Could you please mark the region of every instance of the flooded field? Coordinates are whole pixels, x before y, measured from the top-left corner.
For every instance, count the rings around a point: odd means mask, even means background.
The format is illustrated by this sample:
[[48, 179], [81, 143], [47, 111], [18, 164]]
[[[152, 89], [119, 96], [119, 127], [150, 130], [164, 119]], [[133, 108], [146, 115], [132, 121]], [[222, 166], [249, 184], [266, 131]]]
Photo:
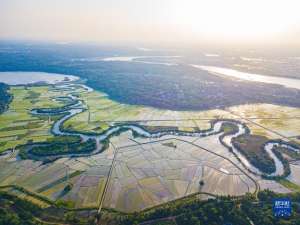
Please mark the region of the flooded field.
[[[128, 132], [127, 137], [113, 138], [112, 143], [119, 149], [111, 179], [109, 184], [107, 193], [105, 197], [104, 206], [111, 208], [115, 208], [121, 211], [136, 211], [166, 202], [201, 191], [218, 195], [242, 195], [248, 192], [254, 192], [256, 187], [254, 182], [242, 172], [235, 165], [221, 157], [207, 152], [196, 145], [211, 149], [223, 156], [232, 160], [239, 166], [242, 166], [233, 156], [229, 154], [227, 149], [218, 142], [218, 135], [204, 138], [194, 138], [170, 136], [158, 139], [153, 139], [148, 141], [144, 139], [135, 139], [135, 141], [124, 147], [124, 138], [132, 138]], [[205, 182], [202, 186], [198, 184], [201, 181]]]

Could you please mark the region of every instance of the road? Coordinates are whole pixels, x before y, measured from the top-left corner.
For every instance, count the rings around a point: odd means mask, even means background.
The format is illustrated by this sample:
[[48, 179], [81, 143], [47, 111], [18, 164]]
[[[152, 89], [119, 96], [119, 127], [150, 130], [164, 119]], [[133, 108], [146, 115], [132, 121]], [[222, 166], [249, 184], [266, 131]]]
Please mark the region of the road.
[[108, 176], [105, 184], [104, 190], [101, 196], [100, 202], [98, 210], [98, 214], [100, 215], [101, 213], [101, 209], [102, 211], [103, 204], [109, 184], [113, 170], [115, 162], [117, 155], [119, 149], [115, 147], [113, 143], [110, 142], [111, 145], [114, 149], [114, 154], [111, 166], [109, 170]]

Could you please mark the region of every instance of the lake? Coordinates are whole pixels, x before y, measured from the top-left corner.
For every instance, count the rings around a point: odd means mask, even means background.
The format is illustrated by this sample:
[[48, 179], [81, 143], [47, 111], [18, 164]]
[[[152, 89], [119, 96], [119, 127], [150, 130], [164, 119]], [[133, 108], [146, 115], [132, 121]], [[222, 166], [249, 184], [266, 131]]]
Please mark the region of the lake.
[[79, 77], [68, 75], [52, 73], [38, 72], [0, 72], [0, 82], [7, 83], [5, 84], [11, 85], [32, 84], [42, 82], [49, 84], [53, 84], [68, 80], [69, 81], [74, 81], [79, 79]]
[[201, 69], [207, 71], [211, 74], [221, 75], [226, 76], [237, 78], [243, 80], [255, 82], [261, 82], [265, 83], [282, 85], [289, 88], [293, 88], [300, 89], [300, 81], [299, 79], [287, 78], [283, 77], [269, 76], [258, 74], [242, 72], [232, 69], [220, 67], [210, 66], [192, 65], [193, 67]]

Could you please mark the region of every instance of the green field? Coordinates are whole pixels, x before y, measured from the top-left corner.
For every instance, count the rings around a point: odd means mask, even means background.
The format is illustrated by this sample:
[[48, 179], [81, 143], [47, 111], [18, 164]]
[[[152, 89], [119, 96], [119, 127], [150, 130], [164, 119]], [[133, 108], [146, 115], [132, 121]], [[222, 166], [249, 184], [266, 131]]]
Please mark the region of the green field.
[[105, 130], [109, 127], [108, 123], [101, 121], [108, 121], [117, 120], [121, 118], [121, 117], [125, 115], [129, 118], [134, 118], [138, 114], [141, 107], [132, 106], [120, 104], [111, 100], [104, 94], [100, 92], [90, 92], [88, 93], [81, 93], [80, 97], [88, 107], [88, 110], [72, 118], [65, 123], [64, 127], [72, 130], [89, 132], [93, 131], [94, 132], [100, 132]]
[[[115, 101], [111, 100], [108, 96], [101, 92], [98, 91], [88, 92], [84, 92], [80, 93], [80, 97], [88, 107], [88, 110], [80, 114], [75, 116], [64, 123], [64, 128], [77, 131], [86, 132], [97, 132], [99, 133], [105, 130], [111, 125], [113, 121], [145, 121], [143, 125], [154, 126], [174, 126], [174, 122], [179, 130], [191, 131], [193, 127], [200, 127], [200, 129], [206, 129], [210, 128], [210, 120], [218, 118], [236, 118], [224, 110], [193, 111], [175, 111], [158, 109], [149, 107], [121, 104]], [[205, 120], [196, 120], [205, 118]], [[194, 121], [191, 119], [197, 119]], [[179, 120], [175, 122], [174, 120]]]
[[10, 91], [13, 96], [13, 100], [9, 106], [9, 108], [7, 111], [0, 115], [0, 152], [1, 152], [10, 148], [13, 148], [20, 144], [25, 144], [27, 141], [32, 140], [35, 142], [45, 141], [47, 138], [51, 137], [50, 129], [53, 123], [53, 118], [49, 120], [47, 117], [40, 117], [34, 116], [30, 114], [30, 110], [37, 108], [45, 108], [58, 107], [63, 105], [64, 103], [59, 101], [55, 101], [53, 98], [61, 95], [62, 93], [54, 91], [50, 86], [46, 86], [34, 87], [27, 88], [23, 87], [11, 87]]
[[293, 183], [286, 179], [280, 179], [278, 182], [292, 191], [296, 192], [300, 192], [300, 186], [294, 183]]

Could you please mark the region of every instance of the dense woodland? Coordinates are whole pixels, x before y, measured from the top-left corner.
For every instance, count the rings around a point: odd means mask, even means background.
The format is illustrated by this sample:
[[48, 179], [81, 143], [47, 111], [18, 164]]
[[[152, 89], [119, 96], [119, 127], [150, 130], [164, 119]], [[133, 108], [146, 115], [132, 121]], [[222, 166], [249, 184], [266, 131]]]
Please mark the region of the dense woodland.
[[253, 165], [263, 172], [269, 174], [275, 172], [276, 169], [274, 160], [272, 159], [264, 149], [264, 144], [268, 142], [270, 140], [267, 138], [262, 136], [245, 134], [232, 139], [233, 144], [251, 163]]
[[212, 199], [205, 201], [193, 200], [186, 202], [181, 202], [172, 204], [170, 203], [168, 207], [163, 207], [152, 210], [150, 212], [138, 213], [129, 216], [120, 224], [129, 225], [139, 224], [145, 221], [154, 221], [146, 224], [153, 225], [215, 225], [251, 225], [251, 223], [257, 225], [300, 225], [300, 193], [292, 194], [289, 196], [292, 200], [292, 216], [289, 218], [278, 218], [274, 217], [272, 208], [273, 206], [273, 199], [277, 197], [286, 197], [286, 195], [276, 194], [273, 192], [267, 190], [258, 193], [258, 201], [250, 195], [247, 195], [241, 199], [237, 200], [230, 197], [224, 197], [220, 199]]
[[[43, 209], [36, 205], [30, 202], [12, 195], [0, 191], [0, 225], [37, 225], [58, 224], [81, 225], [93, 225], [95, 220], [95, 213], [89, 213], [87, 217], [83, 215], [79, 216], [79, 212], [67, 211], [61, 208], [55, 207], [51, 207]], [[49, 223], [45, 222], [47, 221], [52, 221]]]
[[25, 145], [20, 147], [20, 151], [19, 154], [22, 159], [30, 159], [28, 158], [34, 159], [38, 157], [57, 156], [65, 154], [74, 154], [89, 153], [96, 149], [96, 141], [92, 139], [82, 142], [80, 136], [56, 136], [48, 139], [46, 142], [36, 143], [32, 143], [30, 142]]
[[[0, 71], [41, 71], [75, 75], [87, 80], [87, 85], [97, 90], [105, 92], [112, 99], [122, 103], [131, 104], [144, 105], [159, 108], [175, 110], [201, 110], [221, 108], [248, 103], [266, 103], [300, 107], [300, 91], [296, 90], [292, 90], [277, 85], [258, 83], [251, 85], [247, 82], [243, 82], [232, 79], [225, 79], [221, 77], [212, 76], [207, 72], [184, 65], [184, 61], [179, 61], [179, 66], [169, 66], [140, 63], [91, 61], [87, 60], [81, 61], [82, 58], [92, 58], [110, 57], [113, 55], [139, 55], [142, 53], [134, 49], [126, 48], [116, 49], [109, 47], [75, 45], [61, 46], [63, 45], [40, 44], [30, 46], [30, 51], [27, 50], [28, 46], [21, 43], [11, 43], [9, 44], [0, 42], [0, 46], [6, 47], [8, 46], [13, 50], [9, 52], [0, 53]], [[159, 59], [159, 62], [165, 62], [166, 60]], [[283, 72], [282, 75], [288, 75], [288, 73]], [[70, 59], [76, 59], [71, 62]], [[156, 59], [152, 59], [148, 61], [153, 61]], [[273, 94], [276, 89], [276, 95]], [[194, 57], [190, 60], [194, 61]], [[172, 62], [176, 62], [174, 58]]]
[[[106, 216], [105, 220], [100, 219], [100, 224], [125, 225], [135, 225], [139, 224], [158, 225], [225, 225], [300, 225], [300, 193], [288, 194], [276, 194], [273, 192], [266, 190], [259, 192], [257, 200], [251, 195], [247, 195], [239, 199], [228, 197], [199, 201], [196, 197], [179, 200], [148, 210], [139, 213], [125, 214], [120, 214], [116, 212], [105, 211]], [[96, 216], [94, 212], [86, 216], [78, 211], [70, 211], [58, 208], [46, 209], [42, 209], [32, 203], [0, 191], [0, 225], [37, 225], [46, 224], [41, 221], [48, 221], [57, 222], [57, 224], [74, 224], [91, 225], [95, 224]], [[272, 208], [273, 206], [273, 199], [279, 197], [289, 197], [292, 201], [292, 216], [288, 218], [278, 218], [274, 217]]]
[[59, 143], [52, 143], [48, 145], [43, 146], [39, 146], [33, 147], [30, 153], [39, 156], [48, 156], [66, 154], [76, 153], [76, 154], [92, 152], [96, 148], [96, 144], [95, 140], [89, 139], [88, 141], [84, 142], [79, 142], [71, 143], [73, 142]]
[[0, 114], [4, 112], [8, 107], [9, 104], [12, 99], [12, 95], [8, 92], [9, 88], [9, 86], [3, 83], [0, 83]]
[[41, 209], [37, 206], [29, 202], [20, 199], [13, 196], [8, 195], [4, 193], [0, 192], [0, 225], [33, 225], [42, 224], [34, 220], [34, 217], [39, 216], [41, 213]]

